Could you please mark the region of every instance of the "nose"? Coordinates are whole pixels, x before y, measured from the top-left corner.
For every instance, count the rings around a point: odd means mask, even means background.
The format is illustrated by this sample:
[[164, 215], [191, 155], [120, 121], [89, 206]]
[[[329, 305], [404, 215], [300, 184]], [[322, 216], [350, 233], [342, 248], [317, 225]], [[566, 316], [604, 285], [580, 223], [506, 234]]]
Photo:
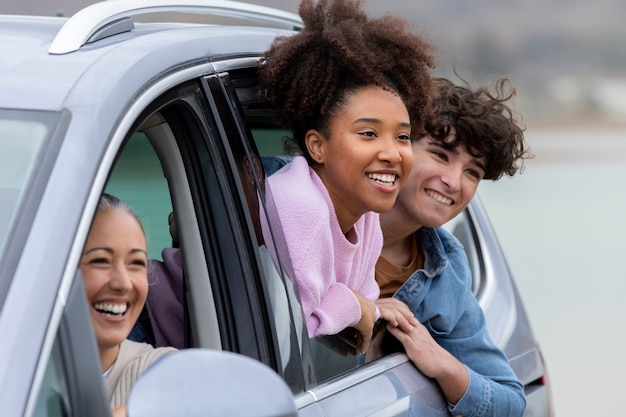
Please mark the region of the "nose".
[[381, 149], [379, 153], [379, 159], [390, 163], [391, 164], [399, 164], [402, 160], [402, 155], [400, 147], [402, 144], [397, 141], [394, 136], [394, 138], [388, 138], [380, 143], [382, 143]]
[[127, 292], [131, 290], [133, 286], [131, 278], [129, 273], [124, 265], [117, 265], [111, 270], [111, 274], [109, 282], [109, 286], [113, 291], [120, 292]]
[[447, 166], [444, 172], [442, 173], [441, 178], [442, 182], [446, 185], [449, 191], [457, 191], [461, 188], [462, 176], [462, 167], [458, 167], [452, 164]]

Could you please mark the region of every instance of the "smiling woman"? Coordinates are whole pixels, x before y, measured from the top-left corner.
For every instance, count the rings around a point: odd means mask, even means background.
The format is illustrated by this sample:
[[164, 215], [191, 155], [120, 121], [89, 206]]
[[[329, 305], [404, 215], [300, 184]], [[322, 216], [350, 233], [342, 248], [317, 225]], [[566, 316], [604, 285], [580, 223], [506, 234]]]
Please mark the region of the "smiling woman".
[[291, 37], [278, 37], [266, 52], [260, 66], [260, 90], [280, 126], [290, 130], [297, 153], [293, 161], [268, 179], [267, 189], [277, 210], [270, 213], [271, 228], [282, 230], [284, 246], [278, 251], [290, 257], [294, 278], [310, 337], [338, 334], [350, 327], [350, 343], [357, 353], [363, 353], [370, 342], [374, 321], [381, 315], [375, 304], [379, 291], [374, 279], [374, 267], [383, 245], [378, 215], [392, 207], [412, 165], [411, 139], [412, 129], [419, 130], [428, 112], [429, 95], [432, 85], [428, 69], [433, 65], [432, 48], [426, 39], [411, 32], [405, 20], [392, 16], [369, 19], [358, 0], [303, 0], [298, 8], [305, 27]]
[[149, 345], [126, 340], [141, 312], [145, 303], [148, 290], [146, 237], [141, 223], [131, 208], [122, 201], [112, 195], [104, 194], [101, 199], [85, 245], [79, 268], [82, 274], [94, 331], [96, 336], [104, 382], [111, 406], [114, 410], [114, 416], [125, 416], [125, 405], [132, 385], [141, 373], [152, 363], [163, 355], [176, 349], [170, 348], [155, 349]]

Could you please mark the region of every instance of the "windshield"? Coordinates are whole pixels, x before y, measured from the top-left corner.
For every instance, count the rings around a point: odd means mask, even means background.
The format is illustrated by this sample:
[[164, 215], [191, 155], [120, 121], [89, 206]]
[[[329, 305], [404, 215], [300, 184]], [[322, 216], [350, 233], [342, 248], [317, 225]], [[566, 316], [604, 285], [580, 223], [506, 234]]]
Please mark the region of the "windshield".
[[0, 254], [3, 253], [22, 200], [28, 187], [29, 181], [38, 165], [39, 154], [47, 138], [52, 132], [59, 118], [58, 114], [43, 112], [31, 112], [7, 110], [0, 110]]

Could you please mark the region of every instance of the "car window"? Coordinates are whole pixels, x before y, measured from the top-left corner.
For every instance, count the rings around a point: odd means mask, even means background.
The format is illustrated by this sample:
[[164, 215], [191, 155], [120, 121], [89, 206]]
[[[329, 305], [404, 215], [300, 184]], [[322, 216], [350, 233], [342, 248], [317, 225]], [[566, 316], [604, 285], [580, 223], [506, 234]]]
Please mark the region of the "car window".
[[153, 148], [144, 133], [136, 132], [130, 137], [118, 159], [108, 181], [106, 191], [120, 198], [131, 206], [139, 216], [145, 229], [149, 244], [148, 249], [149, 258], [162, 260], [162, 249], [172, 246], [172, 239], [169, 229], [168, 217], [172, 210], [172, 205], [167, 182], [163, 172], [163, 168]]
[[[0, 270], [7, 277], [13, 276], [11, 268], [20, 251], [20, 247], [32, 220], [29, 215], [33, 215], [44, 181], [32, 181], [36, 175], [47, 176], [46, 170], [50, 167], [56, 155], [56, 143], [53, 138], [62, 118], [62, 113], [9, 110], [0, 109]], [[3, 278], [0, 282], [0, 305], [11, 280]], [[10, 250], [17, 255], [13, 257], [5, 253]], [[21, 224], [15, 224], [18, 218]]]
[[[269, 364], [277, 369], [294, 392], [302, 392], [305, 387], [305, 375], [311, 373], [303, 370], [303, 323], [300, 306], [293, 290], [292, 284], [275, 255], [272, 236], [266, 236], [262, 231], [261, 223], [267, 223], [267, 208], [265, 204], [265, 174], [262, 160], [250, 129], [250, 124], [245, 115], [245, 110], [255, 106], [257, 100], [256, 87], [256, 67], [248, 70], [233, 71], [207, 80], [207, 86], [214, 98], [223, 95], [222, 102], [216, 102], [215, 107], [227, 134], [227, 146], [232, 153], [232, 160], [240, 187], [240, 201], [245, 203], [245, 219], [248, 224], [247, 232], [251, 237], [253, 258], [251, 262], [255, 264], [257, 272], [252, 271], [248, 276], [250, 285], [254, 286], [258, 294], [257, 299], [269, 314], [265, 337], [269, 337], [268, 352], [272, 359]], [[265, 123], [270, 114], [258, 118], [258, 123]]]
[[62, 359], [58, 339], [56, 339], [51, 355], [47, 364], [40, 391], [36, 402], [34, 415], [40, 417], [62, 417], [70, 415], [68, 408], [69, 401], [68, 398], [68, 389], [65, 377], [63, 373]]
[[[94, 417], [102, 417], [111, 415], [105, 396], [101, 370], [94, 333], [91, 324], [91, 317], [88, 310], [82, 278], [78, 270], [73, 278], [67, 298], [63, 302], [57, 297], [57, 311], [61, 312], [60, 320], [52, 319], [47, 337], [50, 343], [45, 344], [41, 352], [38, 374], [33, 385], [32, 402], [25, 414], [34, 416], [57, 417], [87, 415]], [[75, 244], [81, 248], [85, 243], [76, 239]]]
[[[201, 346], [217, 348], [221, 347], [215, 312], [207, 286], [209, 280], [204, 246], [201, 241], [196, 212], [200, 197], [193, 195], [189, 180], [193, 176], [193, 164], [184, 160], [185, 154], [195, 155], [192, 129], [198, 130], [195, 110], [184, 101], [189, 95], [188, 88], [182, 86], [169, 91], [157, 99], [135, 124], [135, 129], [128, 133], [126, 142], [117, 157], [107, 182], [105, 191], [122, 199], [134, 209], [143, 224], [148, 242], [149, 267], [149, 293], [147, 302], [138, 324], [131, 334], [130, 339], [160, 346], [173, 346], [179, 348]], [[193, 292], [189, 290], [199, 285], [204, 287]], [[190, 308], [199, 314], [189, 315]]]

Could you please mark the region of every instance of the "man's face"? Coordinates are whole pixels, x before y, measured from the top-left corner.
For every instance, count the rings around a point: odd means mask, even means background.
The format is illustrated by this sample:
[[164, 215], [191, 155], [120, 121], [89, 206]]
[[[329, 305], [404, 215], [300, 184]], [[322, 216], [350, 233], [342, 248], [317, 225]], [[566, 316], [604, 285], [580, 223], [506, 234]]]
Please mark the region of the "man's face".
[[[413, 143], [413, 149], [414, 161], [411, 173], [406, 183], [400, 192], [393, 210], [393, 215], [401, 215], [410, 224], [435, 228], [441, 226], [464, 210], [475, 194], [478, 186], [485, 174], [486, 158], [477, 158], [473, 156], [463, 147], [458, 147], [452, 151], [444, 149], [439, 141], [434, 140], [430, 136], [426, 136]], [[456, 134], [452, 130], [451, 135]]]

